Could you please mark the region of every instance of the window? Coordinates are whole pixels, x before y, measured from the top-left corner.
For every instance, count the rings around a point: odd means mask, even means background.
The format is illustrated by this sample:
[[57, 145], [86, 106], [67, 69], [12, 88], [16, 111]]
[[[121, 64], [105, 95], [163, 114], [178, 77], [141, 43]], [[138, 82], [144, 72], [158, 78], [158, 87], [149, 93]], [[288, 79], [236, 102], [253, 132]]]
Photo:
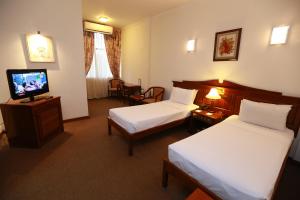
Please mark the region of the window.
[[94, 54], [92, 64], [90, 70], [86, 76], [87, 92], [88, 99], [100, 98], [108, 96], [107, 95], [107, 88], [108, 80], [112, 78], [112, 74], [109, 65], [106, 51], [104, 39], [104, 35], [101, 33], [94, 33]]
[[101, 33], [94, 33], [94, 46], [95, 46], [93, 59], [92, 64], [90, 70], [87, 75], [87, 78], [95, 78], [102, 79], [112, 78], [112, 73], [111, 73], [107, 57], [106, 49], [105, 48], [104, 35]]

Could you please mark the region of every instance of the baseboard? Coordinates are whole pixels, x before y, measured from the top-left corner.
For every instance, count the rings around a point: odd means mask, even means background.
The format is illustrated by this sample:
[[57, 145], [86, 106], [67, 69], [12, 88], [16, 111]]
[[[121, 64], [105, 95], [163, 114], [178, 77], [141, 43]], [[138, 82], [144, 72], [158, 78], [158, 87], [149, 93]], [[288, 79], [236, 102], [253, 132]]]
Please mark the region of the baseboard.
[[73, 118], [65, 120], [62, 121], [65, 123], [71, 122], [75, 121], [88, 119], [91, 117], [89, 116], [82, 116], [84, 117]]

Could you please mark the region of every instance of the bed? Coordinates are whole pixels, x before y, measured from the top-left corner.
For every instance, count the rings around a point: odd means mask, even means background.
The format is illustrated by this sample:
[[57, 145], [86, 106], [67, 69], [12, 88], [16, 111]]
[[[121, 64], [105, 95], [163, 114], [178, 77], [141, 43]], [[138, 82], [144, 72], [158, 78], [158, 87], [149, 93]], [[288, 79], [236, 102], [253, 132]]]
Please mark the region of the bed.
[[[157, 133], [161, 131], [172, 127], [177, 126], [185, 122], [190, 115], [191, 111], [199, 107], [197, 105], [193, 104], [197, 91], [191, 91], [191, 99], [187, 102], [181, 102], [176, 101], [172, 97], [168, 100], [163, 101], [154, 103], [141, 105], [126, 107], [114, 108], [109, 110], [108, 123], [108, 132], [111, 136], [111, 126], [112, 126], [119, 130], [122, 135], [128, 140], [128, 154], [131, 155], [133, 154], [133, 146], [134, 142], [150, 134]], [[178, 88], [175, 90], [179, 90]]]
[[169, 161], [202, 184], [223, 199], [240, 200], [250, 200], [269, 199], [272, 195], [275, 184], [283, 162], [293, 140], [294, 134], [292, 130], [288, 129], [281, 131], [270, 129], [240, 121], [237, 115], [233, 115], [222, 122], [190, 137], [170, 145], [168, 151], [168, 155]]
[[[205, 81], [201, 82], [189, 81], [183, 81], [180, 84], [188, 88], [198, 86], [199, 90], [198, 98], [194, 101], [202, 102], [204, 101], [202, 93], [205, 94], [210, 87], [222, 87], [224, 90], [223, 100], [215, 105], [227, 110], [230, 117], [220, 123], [194, 135], [185, 139], [168, 146], [168, 158], [163, 161], [162, 186], [167, 188], [168, 182], [168, 175], [171, 174], [184, 183], [192, 188], [199, 187], [215, 199], [234, 200], [242, 199], [245, 200], [272, 199], [275, 193], [284, 168], [290, 146], [299, 129], [300, 121], [299, 98], [283, 96], [281, 93], [262, 90], [243, 86], [226, 81], [222, 85], [216, 81]], [[276, 130], [243, 121], [237, 116], [242, 99], [250, 99], [254, 101], [278, 104], [287, 104], [292, 105], [286, 119], [285, 129], [280, 130]]]

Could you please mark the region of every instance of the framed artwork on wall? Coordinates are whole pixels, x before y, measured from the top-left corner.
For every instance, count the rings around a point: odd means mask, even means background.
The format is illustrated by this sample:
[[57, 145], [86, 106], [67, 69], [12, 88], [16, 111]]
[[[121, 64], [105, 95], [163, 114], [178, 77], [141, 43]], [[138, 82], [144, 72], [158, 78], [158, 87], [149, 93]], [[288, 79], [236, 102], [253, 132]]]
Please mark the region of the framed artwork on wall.
[[240, 41], [241, 37], [242, 27], [238, 29], [229, 30], [227, 31], [217, 32], [215, 36], [214, 52], [213, 61], [236, 61], [238, 60]]
[[45, 63], [50, 62], [48, 63], [55, 62], [54, 50], [52, 38], [47, 36], [42, 35], [39, 33], [37, 34], [28, 34], [26, 35], [27, 49], [29, 60], [31, 62], [41, 62]]

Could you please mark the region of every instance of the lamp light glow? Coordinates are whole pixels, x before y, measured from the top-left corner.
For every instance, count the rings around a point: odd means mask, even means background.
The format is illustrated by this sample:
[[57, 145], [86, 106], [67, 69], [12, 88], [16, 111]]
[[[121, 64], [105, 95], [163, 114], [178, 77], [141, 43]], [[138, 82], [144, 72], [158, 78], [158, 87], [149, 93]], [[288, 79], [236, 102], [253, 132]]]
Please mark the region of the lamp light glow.
[[289, 32], [289, 26], [278, 26], [273, 28], [270, 42], [271, 45], [278, 44], [285, 44], [287, 40], [288, 30]]
[[99, 18], [99, 21], [103, 23], [105, 23], [109, 22], [109, 18], [107, 17], [102, 16], [102, 17]]
[[218, 91], [217, 88], [211, 88], [209, 92], [205, 97], [209, 99], [216, 100], [221, 99], [221, 96], [220, 96]]
[[192, 40], [188, 40], [186, 46], [186, 48], [187, 52], [194, 52], [195, 50], [195, 40], [194, 39]]

